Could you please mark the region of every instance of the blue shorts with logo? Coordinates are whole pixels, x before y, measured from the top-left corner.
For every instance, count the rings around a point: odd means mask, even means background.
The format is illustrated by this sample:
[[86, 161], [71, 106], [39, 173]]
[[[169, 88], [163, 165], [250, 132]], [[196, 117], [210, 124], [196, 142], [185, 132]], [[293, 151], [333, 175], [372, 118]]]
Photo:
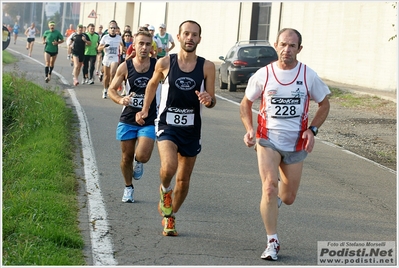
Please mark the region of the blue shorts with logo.
[[154, 141], [156, 137], [155, 132], [155, 127], [154, 125], [144, 126], [137, 126], [119, 122], [116, 131], [116, 139], [121, 141], [135, 139], [139, 137], [147, 137], [153, 139]]

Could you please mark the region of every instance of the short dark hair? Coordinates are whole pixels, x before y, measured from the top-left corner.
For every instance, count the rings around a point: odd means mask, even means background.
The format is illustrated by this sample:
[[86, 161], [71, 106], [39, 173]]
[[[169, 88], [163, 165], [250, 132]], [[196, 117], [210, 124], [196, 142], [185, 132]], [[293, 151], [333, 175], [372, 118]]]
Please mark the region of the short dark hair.
[[135, 37], [141, 35], [143, 35], [151, 38], [152, 40], [152, 36], [151, 33], [150, 33], [147, 31], [141, 31], [139, 30], [135, 35]]
[[181, 28], [183, 24], [187, 23], [191, 23], [196, 24], [199, 28], [199, 36], [201, 36], [201, 30], [202, 32], [201, 27], [196, 21], [191, 20], [187, 20], [185, 21], [184, 21], [180, 24], [179, 29], [179, 36], [181, 32]]
[[90, 25], [89, 23], [87, 27], [94, 27], [96, 26], [92, 23], [90, 23]]
[[148, 27], [142, 26], [140, 26], [138, 30], [140, 33], [140, 31], [144, 31], [148, 32], [148, 30], [149, 32]]
[[282, 33], [288, 30], [293, 31], [298, 37], [298, 48], [300, 48], [302, 41], [302, 37], [298, 30], [291, 28], [284, 28], [280, 30], [277, 35], [276, 43], [278, 43], [279, 37]]
[[132, 32], [130, 31], [125, 31], [123, 34], [124, 37], [126, 34], [130, 34], [128, 35], [132, 36]]

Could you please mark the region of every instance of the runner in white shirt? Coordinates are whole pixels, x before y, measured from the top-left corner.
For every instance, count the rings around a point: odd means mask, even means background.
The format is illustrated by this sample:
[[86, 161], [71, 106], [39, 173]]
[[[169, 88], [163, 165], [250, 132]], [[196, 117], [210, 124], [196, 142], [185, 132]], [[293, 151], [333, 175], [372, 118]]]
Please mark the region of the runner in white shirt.
[[[279, 31], [275, 45], [274, 46], [279, 57], [277, 61], [258, 70], [249, 80], [244, 97], [240, 105], [240, 112], [242, 121], [246, 130], [244, 137], [244, 143], [249, 147], [256, 145], [259, 171], [262, 183], [262, 195], [260, 205], [260, 211], [267, 236], [267, 246], [261, 256], [262, 259], [271, 260], [276, 260], [280, 247], [280, 242], [277, 236], [277, 227], [278, 209], [282, 202], [290, 206], [295, 200], [300, 182], [304, 160], [308, 153], [312, 152], [318, 130], [328, 116], [330, 106], [328, 98], [330, 91], [313, 70], [297, 60], [297, 55], [302, 49], [302, 36], [296, 29], [286, 28]], [[252, 119], [252, 107], [253, 101], [261, 96], [256, 137]], [[308, 116], [309, 103], [312, 98], [318, 105], [318, 109], [311, 121]]]
[[121, 36], [116, 33], [117, 24], [113, 21], [111, 21], [108, 29], [108, 33], [101, 38], [100, 43], [98, 47], [98, 51], [104, 51], [103, 62], [102, 60], [103, 66], [104, 76], [102, 81], [104, 86], [103, 93], [103, 99], [107, 98], [108, 88], [112, 80], [116, 73], [119, 63], [119, 57], [124, 47], [123, 41]]
[[25, 30], [25, 34], [27, 37], [27, 43], [26, 48], [28, 51], [28, 55], [31, 56], [36, 35], [40, 33], [38, 29], [35, 27], [35, 23], [31, 23], [31, 26], [29, 27]]

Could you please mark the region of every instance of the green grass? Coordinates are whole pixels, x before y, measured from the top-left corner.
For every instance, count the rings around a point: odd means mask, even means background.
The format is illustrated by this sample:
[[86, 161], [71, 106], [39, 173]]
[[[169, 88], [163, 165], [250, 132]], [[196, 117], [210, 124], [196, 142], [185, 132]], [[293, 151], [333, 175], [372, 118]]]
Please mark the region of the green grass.
[[329, 100], [334, 100], [338, 101], [341, 106], [349, 108], [365, 108], [373, 110], [383, 107], [390, 102], [374, 96], [364, 95], [355, 94], [351, 92], [345, 91], [335, 88], [330, 87], [331, 95]]
[[8, 64], [13, 63], [17, 61], [15, 57], [14, 57], [8, 52], [4, 50], [3, 50], [2, 54], [3, 60], [2, 58], [3, 64]]
[[73, 113], [61, 96], [56, 93], [43, 89], [21, 77], [17, 77], [13, 74], [3, 74], [3, 196], [3, 212], [2, 217], [3, 233], [3, 250], [2, 265], [85, 265], [83, 252], [84, 242], [78, 224], [77, 180], [74, 171]]

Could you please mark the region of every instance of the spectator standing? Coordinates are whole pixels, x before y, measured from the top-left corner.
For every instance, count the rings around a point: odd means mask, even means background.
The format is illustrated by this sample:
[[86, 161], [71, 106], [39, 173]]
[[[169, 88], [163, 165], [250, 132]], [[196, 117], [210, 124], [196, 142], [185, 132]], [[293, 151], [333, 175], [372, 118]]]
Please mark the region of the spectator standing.
[[32, 53], [33, 47], [35, 40], [36, 35], [40, 33], [38, 29], [35, 27], [35, 23], [32, 22], [30, 27], [29, 27], [25, 30], [25, 34], [27, 37], [27, 43], [26, 48], [28, 51], [28, 56], [30, 57]]
[[[171, 34], [167, 33], [166, 30], [166, 25], [162, 23], [159, 27], [159, 33], [156, 34], [157, 37], [161, 40], [162, 46], [162, 50], [158, 53], [157, 58], [161, 58], [169, 54], [169, 53], [175, 46], [174, 40]], [[170, 42], [171, 46], [169, 48], [169, 44]]]
[[42, 37], [43, 43], [45, 45], [44, 49], [45, 69], [45, 82], [47, 83], [51, 80], [51, 76], [58, 53], [58, 45], [64, 42], [64, 38], [62, 34], [57, 30], [55, 28], [55, 22], [51, 20], [48, 24], [49, 30], [45, 31]]
[[91, 23], [90, 23], [87, 28], [88, 28], [88, 32], [86, 34], [88, 37], [90, 41], [90, 45], [86, 45], [85, 48], [83, 66], [83, 79], [84, 79], [83, 83], [92, 84], [94, 84], [94, 76], [93, 78], [94, 73], [97, 56], [97, 48], [99, 44], [100, 38], [100, 36], [95, 31], [95, 25]]

